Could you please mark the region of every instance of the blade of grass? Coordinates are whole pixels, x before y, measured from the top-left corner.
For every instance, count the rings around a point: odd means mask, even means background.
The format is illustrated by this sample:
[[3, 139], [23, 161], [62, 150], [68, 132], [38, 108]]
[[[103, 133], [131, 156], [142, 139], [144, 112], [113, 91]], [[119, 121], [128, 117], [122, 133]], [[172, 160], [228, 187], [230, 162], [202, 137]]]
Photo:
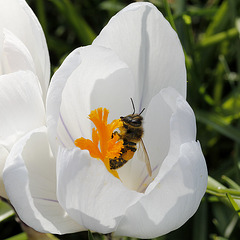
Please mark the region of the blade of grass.
[[92, 29], [88, 24], [85, 19], [81, 16], [79, 12], [77, 12], [72, 3], [68, 0], [58, 1], [60, 0], [48, 0], [50, 1], [55, 4], [55, 5], [60, 13], [65, 16], [65, 17], [68, 22], [73, 28], [80, 42], [84, 45], [86, 45], [91, 44], [94, 39], [95, 39], [96, 35]]
[[240, 218], [240, 208], [236, 202], [234, 200], [231, 195], [232, 194], [227, 193], [227, 195], [226, 193], [227, 197], [229, 200], [234, 209], [237, 213]]
[[176, 31], [176, 27], [174, 21], [171, 11], [170, 7], [167, 0], [163, 0], [164, 6], [167, 16], [168, 19], [173, 29]]
[[229, 240], [229, 239], [224, 237], [218, 236], [215, 234], [211, 234], [210, 237], [212, 240]]
[[44, 0], [37, 0], [36, 3], [36, 5], [37, 15], [43, 29], [45, 34], [47, 34], [47, 28], [48, 30], [47, 24], [47, 20], [45, 12], [45, 5]]
[[236, 215], [233, 216], [233, 217], [226, 228], [224, 233], [224, 237], [227, 237], [228, 238], [232, 235], [233, 231], [234, 230], [239, 219], [240, 218]]
[[196, 17], [197, 16], [211, 17], [215, 16], [218, 9], [218, 7], [205, 8], [201, 8], [194, 6], [188, 6], [187, 12], [186, 12], [188, 15]]
[[214, 45], [218, 44], [226, 40], [230, 40], [238, 37], [239, 35], [237, 28], [232, 28], [230, 29], [216, 34], [209, 37], [206, 37], [199, 42], [196, 48], [199, 50], [201, 48], [205, 48]]
[[210, 126], [218, 132], [227, 137], [239, 143], [240, 143], [240, 131], [234, 127], [231, 126], [226, 123], [221, 116], [218, 115], [218, 114], [205, 111], [195, 110], [197, 120], [209, 126]]
[[224, 27], [227, 21], [226, 14], [227, 16], [228, 6], [228, 1], [224, 0], [226, 1], [223, 1], [220, 7], [218, 7], [218, 10], [214, 16], [213, 20], [212, 20], [207, 29], [205, 32], [204, 38], [207, 37], [208, 37], [222, 30]]
[[7, 220], [9, 218], [13, 217], [15, 214], [12, 208], [6, 203], [2, 201], [0, 201], [0, 222]]
[[233, 189], [229, 189], [227, 188], [223, 185], [211, 177], [209, 175], [208, 180], [207, 190], [206, 192], [211, 194], [215, 196], [224, 197], [226, 197], [226, 194], [230, 194], [232, 195], [234, 199], [240, 199], [240, 191]]
[[240, 190], [240, 186], [234, 181], [233, 180], [226, 176], [222, 176], [222, 180], [223, 180], [232, 188], [238, 190]]
[[21, 233], [19, 234], [14, 236], [6, 239], [4, 240], [28, 240], [28, 238], [26, 234], [27, 233]]
[[100, 6], [99, 4], [100, 9], [105, 10], [109, 12], [109, 16], [113, 16], [115, 13], [119, 11], [123, 8], [124, 8], [125, 5], [124, 4], [120, 2], [104, 1], [100, 3]]

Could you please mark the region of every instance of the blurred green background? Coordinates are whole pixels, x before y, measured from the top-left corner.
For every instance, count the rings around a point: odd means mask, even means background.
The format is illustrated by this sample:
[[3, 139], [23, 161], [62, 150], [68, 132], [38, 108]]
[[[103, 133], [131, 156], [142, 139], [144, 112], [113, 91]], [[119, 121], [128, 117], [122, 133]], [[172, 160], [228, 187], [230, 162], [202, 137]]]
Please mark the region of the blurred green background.
[[[176, 29], [181, 41], [185, 52], [188, 77], [188, 94], [187, 98], [196, 115], [198, 132], [197, 138], [201, 143], [210, 174], [208, 189], [196, 214], [181, 228], [157, 239], [162, 240], [199, 240], [214, 239], [223, 240], [227, 239], [236, 240], [240, 239], [240, 223], [239, 219], [240, 205], [240, 100], [240, 41], [239, 37], [240, 29], [240, 0], [223, 1], [217, 0], [210, 0], [206, 1], [194, 0], [190, 1], [184, 0], [151, 0]], [[49, 48], [52, 67], [52, 73], [57, 69], [68, 54], [77, 47], [90, 44], [114, 14], [132, 1], [122, 0], [108, 0], [104, 1], [94, 0], [27, 0], [30, 6], [37, 16], [44, 30]], [[14, 240], [27, 239], [19, 226], [11, 209], [4, 203], [0, 201], [0, 239], [10, 239]], [[87, 239], [87, 232], [61, 236], [56, 236], [60, 239]], [[100, 235], [94, 235], [96, 239], [102, 239]]]

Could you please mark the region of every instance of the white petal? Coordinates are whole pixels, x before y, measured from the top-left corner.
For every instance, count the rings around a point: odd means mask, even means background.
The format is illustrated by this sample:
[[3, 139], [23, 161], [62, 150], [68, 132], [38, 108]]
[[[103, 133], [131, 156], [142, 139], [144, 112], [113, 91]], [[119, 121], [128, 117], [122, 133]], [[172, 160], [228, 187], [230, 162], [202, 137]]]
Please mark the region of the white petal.
[[181, 144], [188, 142], [193, 141], [196, 139], [196, 122], [194, 112], [184, 98], [177, 92], [174, 89], [170, 88], [166, 88], [168, 89], [163, 89], [161, 93], [166, 102], [168, 103], [173, 112], [170, 122], [171, 127], [170, 128], [170, 139], [171, 137], [170, 143], [170, 147], [169, 154], [174, 154], [178, 155], [180, 149], [179, 149]]
[[25, 223], [40, 232], [65, 233], [84, 230], [84, 228], [80, 226], [69, 217], [59, 204], [56, 198], [56, 167], [55, 160], [52, 156], [47, 140], [46, 128], [42, 127], [26, 135], [17, 142], [13, 147], [7, 159], [3, 175], [4, 182], [8, 196], [19, 216]]
[[57, 165], [58, 193], [58, 200], [63, 207], [73, 219], [88, 229], [102, 233], [108, 233], [114, 231], [118, 225], [119, 222], [125, 213], [126, 209], [140, 199], [143, 195], [134, 191], [131, 191], [124, 187], [120, 180], [112, 176], [106, 169], [105, 165], [99, 160], [91, 158], [88, 152], [76, 148], [68, 151], [66, 148], [60, 148]]
[[[19, 38], [24, 44], [29, 51], [34, 61], [35, 65], [36, 72], [42, 87], [44, 98], [49, 83], [50, 69], [49, 55], [44, 34], [40, 24], [33, 12], [27, 4], [25, 0], [0, 0], [0, 45], [1, 45], [2, 34], [3, 28], [6, 28]], [[0, 52], [2, 47], [0, 46]], [[0, 74], [4, 74], [3, 72]]]
[[170, 25], [158, 10], [151, 3], [133, 3], [121, 11], [112, 18], [92, 44], [107, 47], [115, 51], [118, 56], [129, 66], [133, 73], [136, 82], [138, 86], [138, 90], [140, 105], [139, 110], [147, 106], [151, 98], [163, 88], [170, 86], [174, 87], [181, 95], [186, 96], [186, 75], [184, 55], [180, 42], [177, 35]]
[[6, 193], [4, 185], [2, 176], [3, 170], [5, 164], [6, 158], [7, 158], [9, 153], [7, 149], [4, 146], [0, 145], [0, 196], [1, 196], [7, 199], [8, 198]]
[[35, 66], [32, 57], [30, 53], [26, 47], [21, 41], [21, 40], [17, 38], [14, 34], [6, 29], [3, 29], [4, 37], [3, 46], [2, 59], [1, 57], [2, 65], [4, 70], [4, 74], [11, 73], [21, 70], [29, 70], [35, 73]]
[[133, 79], [128, 67], [117, 57], [113, 51], [102, 47], [90, 46], [89, 47], [81, 48], [80, 51], [82, 61], [78, 68], [73, 73], [69, 78], [62, 93], [62, 98], [60, 114], [60, 120], [58, 126], [58, 136], [66, 147], [74, 147], [73, 141], [80, 137], [91, 138], [91, 123], [87, 116], [92, 112], [90, 111], [100, 107], [110, 109], [109, 119], [109, 123], [114, 119], [118, 118], [125, 113], [129, 114], [132, 109], [130, 99], [134, 94], [134, 90]]
[[152, 170], [152, 177], [149, 177], [145, 161], [141, 159], [144, 155], [139, 152], [139, 145], [136, 145], [138, 149], [133, 158], [126, 164], [118, 170], [120, 177], [124, 184], [129, 188], [137, 191], [144, 192], [149, 183], [155, 178], [158, 172], [162, 162], [165, 158], [168, 153], [169, 149], [170, 141], [170, 119], [173, 112], [171, 108], [162, 96], [161, 92], [153, 97], [150, 103], [143, 113], [144, 120], [143, 125], [144, 131], [143, 140], [149, 157]]
[[[195, 116], [192, 109], [186, 101], [175, 89], [171, 88], [167, 88], [162, 90], [160, 94], [165, 101], [169, 107], [173, 111], [170, 120], [169, 118], [170, 123], [169, 134], [167, 134], [167, 140], [170, 136], [169, 146], [167, 147], [168, 153], [165, 158], [157, 159], [157, 151], [155, 154], [156, 159], [152, 159], [152, 168], [159, 174], [159, 167], [161, 169], [161, 164], [169, 161], [170, 167], [175, 164], [178, 160], [180, 153], [181, 148], [183, 144], [195, 141], [196, 135], [196, 123]], [[156, 186], [158, 184], [157, 177], [156, 177], [153, 182], [149, 185], [146, 190], [146, 194], [153, 190]], [[152, 145], [147, 142], [148, 149], [152, 152]], [[154, 176], [157, 174], [155, 172]]]
[[170, 157], [164, 161], [161, 167], [160, 172], [156, 180], [158, 183], [153, 190], [134, 205], [128, 209], [125, 216], [120, 223], [116, 233], [118, 235], [131, 236], [141, 238], [152, 238], [160, 236], [178, 228], [182, 225], [196, 212], [202, 197], [205, 192], [207, 184], [207, 170], [204, 158], [199, 144], [195, 142], [190, 142], [182, 145], [181, 144], [180, 153], [177, 160]]
[[46, 104], [47, 118], [47, 124], [50, 142], [51, 146], [54, 156], [57, 156], [58, 149], [57, 128], [58, 123], [60, 115], [60, 109], [62, 98], [62, 92], [65, 86], [66, 82], [70, 76], [79, 65], [81, 63], [81, 59], [79, 49], [75, 49], [72, 53], [70, 53], [59, 68], [52, 77], [48, 92]]
[[[122, 220], [115, 234], [124, 235], [142, 238], [153, 238], [167, 233], [179, 227], [183, 224], [194, 214], [198, 207], [207, 185], [207, 170], [205, 161], [199, 144], [195, 142], [196, 132], [195, 119], [193, 111], [183, 97], [175, 90], [171, 88], [167, 88], [162, 90], [159, 95], [155, 96], [146, 112], [145, 140], [146, 146], [149, 151], [153, 169], [157, 169], [158, 174], [153, 174], [154, 180], [148, 185], [148, 184], [147, 177], [143, 178], [143, 189], [145, 184], [149, 186], [146, 188], [145, 195], [140, 201], [128, 209], [126, 217]], [[154, 112], [151, 107], [157, 112], [153, 121], [159, 121], [160, 124], [155, 126], [157, 136], [152, 133], [151, 122]], [[167, 156], [161, 155], [161, 143], [164, 138], [165, 135], [168, 146], [164, 146], [168, 151]], [[160, 120], [161, 115], [159, 111], [161, 108], [165, 114]], [[160, 142], [159, 148], [154, 148], [154, 144]], [[158, 109], [156, 103], [158, 102], [161, 103]], [[165, 100], [165, 105], [161, 102]], [[150, 141], [152, 135], [152, 143]], [[159, 153], [159, 158], [156, 154]]]
[[0, 130], [0, 144], [9, 150], [11, 149], [13, 143], [17, 140], [23, 135], [27, 132], [33, 129], [41, 126], [45, 124], [45, 114], [44, 105], [42, 100], [41, 91], [37, 77], [31, 72], [26, 72], [21, 71], [14, 73], [0, 76], [0, 123], [1, 121]]
[[153, 97], [149, 105], [144, 112], [144, 125], [143, 123], [144, 131], [143, 140], [148, 153], [152, 170], [152, 177], [149, 177], [145, 162], [141, 159], [141, 155], [139, 156], [137, 151], [132, 159], [120, 169], [118, 170], [120, 177], [124, 184], [130, 188], [140, 192], [144, 192], [149, 184], [155, 178], [159, 171], [159, 169], [166, 156], [170, 154], [178, 156], [181, 144], [191, 141], [194, 141], [196, 136], [196, 127], [194, 114], [191, 108], [183, 97], [174, 89], [169, 87], [161, 90], [162, 91]]

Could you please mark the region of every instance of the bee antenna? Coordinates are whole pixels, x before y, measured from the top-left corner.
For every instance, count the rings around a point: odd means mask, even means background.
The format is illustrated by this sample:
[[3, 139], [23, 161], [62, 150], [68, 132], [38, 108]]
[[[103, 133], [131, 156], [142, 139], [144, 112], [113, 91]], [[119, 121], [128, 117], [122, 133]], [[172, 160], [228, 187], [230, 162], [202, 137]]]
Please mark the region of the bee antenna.
[[138, 114], [141, 115], [145, 109], [144, 107], [141, 112]]
[[135, 108], [134, 103], [132, 98], [130, 98], [131, 102], [132, 102], [133, 110], [133, 114], [135, 114]]

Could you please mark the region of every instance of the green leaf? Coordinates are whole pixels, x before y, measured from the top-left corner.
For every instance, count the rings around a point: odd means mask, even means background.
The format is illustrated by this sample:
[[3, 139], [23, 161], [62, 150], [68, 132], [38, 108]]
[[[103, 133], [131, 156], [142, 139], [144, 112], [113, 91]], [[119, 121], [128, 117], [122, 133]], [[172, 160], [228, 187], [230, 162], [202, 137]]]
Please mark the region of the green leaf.
[[65, 16], [65, 17], [68, 22], [73, 28], [76, 33], [79, 40], [85, 45], [91, 44], [94, 39], [95, 39], [96, 35], [92, 29], [81, 15], [79, 12], [77, 12], [73, 4], [68, 0], [61, 0], [63, 1], [55, 0], [49, 0], [53, 3], [54, 3], [60, 13]]
[[37, 237], [33, 235], [28, 235], [24, 232], [25, 233], [21, 233], [12, 237], [5, 239], [6, 240], [60, 240], [54, 236], [55, 235], [49, 234], [43, 234]]
[[173, 18], [169, 4], [167, 0], [163, 0], [164, 6], [167, 16], [168, 19], [173, 29], [176, 31], [176, 28]]
[[223, 185], [214, 179], [209, 176], [208, 179], [207, 191], [206, 192], [213, 195], [221, 197], [226, 197], [226, 194], [230, 194], [234, 196], [235, 199], [240, 199], [240, 191], [238, 190], [227, 188]]
[[239, 218], [239, 217], [238, 215], [234, 215], [229, 223], [226, 228], [224, 233], [224, 237], [225, 237], [229, 238], [232, 234], [238, 222]]
[[119, 2], [106, 1], [102, 1], [104, 2], [101, 2], [99, 6], [100, 8], [100, 9], [109, 11], [113, 13], [115, 13], [119, 11], [123, 8], [124, 8], [125, 5]]
[[187, 13], [188, 14], [195, 17], [197, 16], [210, 17], [215, 16], [218, 9], [218, 7], [211, 6], [213, 7], [209, 8], [200, 8], [193, 5], [194, 6], [188, 6]]
[[8, 219], [9, 218], [10, 218], [16, 214], [14, 212], [10, 205], [2, 201], [0, 201], [0, 222], [1, 222]]
[[27, 233], [21, 233], [19, 234], [14, 236], [6, 239], [4, 240], [28, 240], [28, 238], [26, 234]]
[[240, 216], [240, 208], [236, 202], [234, 200], [231, 195], [232, 194], [226, 193], [227, 197], [229, 200], [234, 209], [238, 214], [239, 218]]
[[219, 236], [215, 235], [217, 234], [214, 234], [210, 235], [211, 239], [214, 240], [228, 240], [230, 239]]
[[205, 37], [202, 41], [201, 40], [197, 46], [197, 49], [202, 48], [204, 48], [209, 47], [209, 46], [218, 44], [226, 40], [228, 40], [232, 39], [237, 38], [239, 34], [237, 29], [236, 28], [232, 28], [230, 29], [216, 34], [208, 37]]
[[234, 181], [226, 176], [222, 176], [222, 179], [232, 188], [238, 190], [240, 190], [240, 186]]
[[224, 189], [226, 189], [226, 187], [213, 178], [209, 176], [208, 177], [208, 183], [207, 188], [210, 190], [216, 191], [221, 188]]
[[234, 90], [230, 92], [230, 93], [223, 103], [222, 106], [222, 108], [230, 117], [234, 115], [235, 116], [239, 116], [240, 112], [240, 100], [239, 89], [235, 89], [237, 90], [236, 92], [234, 88]]
[[224, 27], [226, 20], [227, 22], [226, 14], [227, 16], [228, 6], [228, 1], [224, 0], [220, 7], [218, 7], [218, 10], [214, 16], [213, 20], [210, 23], [206, 31], [205, 32], [205, 37], [208, 37], [214, 34], [215, 33], [219, 32]]
[[195, 113], [196, 113], [196, 117], [198, 121], [210, 126], [218, 132], [227, 137], [239, 143], [240, 143], [240, 130], [227, 124], [221, 116], [215, 113], [204, 111], [196, 110]]
[[37, 11], [37, 15], [43, 29], [45, 34], [47, 33], [47, 21], [45, 8], [45, 4], [44, 0], [40, 0], [36, 1], [37, 8], [36, 6]]

